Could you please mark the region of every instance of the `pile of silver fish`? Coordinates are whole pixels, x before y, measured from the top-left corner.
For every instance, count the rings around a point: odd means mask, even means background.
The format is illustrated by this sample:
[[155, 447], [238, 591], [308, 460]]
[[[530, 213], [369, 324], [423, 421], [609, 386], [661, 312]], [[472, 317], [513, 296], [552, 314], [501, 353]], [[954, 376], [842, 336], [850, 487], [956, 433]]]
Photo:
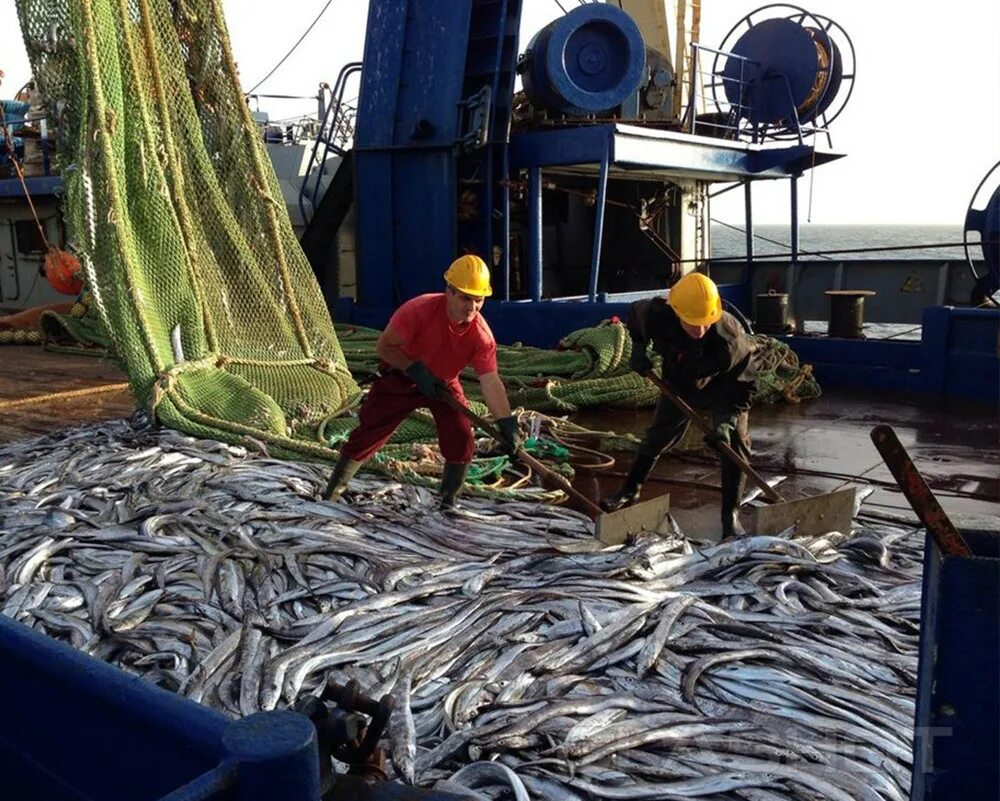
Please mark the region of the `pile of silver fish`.
[[316, 501], [329, 467], [272, 459], [254, 450], [157, 430], [138, 418], [71, 430], [0, 449], [0, 606], [3, 614], [157, 684], [233, 716], [290, 706], [304, 694], [321, 692], [328, 679], [357, 681], [369, 696], [390, 695], [396, 702], [384, 744], [398, 781], [449, 790], [473, 799], [689, 799], [903, 801], [908, 797], [919, 627], [922, 535], [912, 527], [860, 522], [854, 534], [807, 538], [749, 537], [698, 548], [680, 536], [646, 536], [626, 545], [602, 550], [586, 517], [558, 506], [467, 499], [456, 513], [437, 512], [433, 492], [372, 477], [356, 479], [345, 504]]

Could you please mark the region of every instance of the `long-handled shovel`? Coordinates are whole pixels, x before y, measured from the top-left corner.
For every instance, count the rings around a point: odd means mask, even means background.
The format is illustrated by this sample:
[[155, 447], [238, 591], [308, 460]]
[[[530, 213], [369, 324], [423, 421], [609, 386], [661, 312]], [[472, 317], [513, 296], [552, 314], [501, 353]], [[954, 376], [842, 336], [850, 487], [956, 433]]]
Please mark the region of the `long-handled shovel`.
[[[756, 507], [753, 529], [756, 534], [777, 534], [793, 526], [798, 533], [806, 535], [822, 534], [830, 531], [851, 532], [855, 500], [855, 488], [847, 488], [824, 494], [791, 501], [785, 499], [727, 443], [723, 442], [718, 445], [724, 457], [730, 459], [762, 493], [771, 504]], [[670, 400], [681, 412], [705, 434], [712, 434], [712, 429], [698, 413], [660, 378], [651, 372], [645, 375], [655, 384], [663, 396]]]
[[[669, 494], [616, 512], [607, 513], [571, 485], [569, 481], [526, 452], [523, 448], [519, 448], [514, 457], [537, 472], [547, 481], [565, 491], [578, 508], [595, 521], [595, 536], [604, 544], [621, 544], [631, 535], [643, 530], [656, 531], [662, 523], [669, 509]], [[483, 431], [498, 441], [503, 442], [502, 434], [492, 422], [476, 414], [447, 391], [440, 391], [437, 397], [465, 415]]]

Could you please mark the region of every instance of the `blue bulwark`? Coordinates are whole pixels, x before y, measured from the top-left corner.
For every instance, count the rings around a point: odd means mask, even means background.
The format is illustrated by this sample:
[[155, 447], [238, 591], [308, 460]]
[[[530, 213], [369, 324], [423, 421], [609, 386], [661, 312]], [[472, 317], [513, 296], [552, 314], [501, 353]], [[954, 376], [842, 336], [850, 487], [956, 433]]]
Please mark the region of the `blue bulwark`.
[[1000, 399], [1000, 311], [993, 309], [972, 309], [943, 306], [925, 307], [923, 314], [922, 339], [927, 390], [938, 394], [953, 395], [997, 403]]
[[962, 532], [974, 557], [944, 556], [929, 534], [926, 539], [922, 594], [921, 626], [911, 801], [996, 801], [1000, 785], [1000, 661], [1000, 531], [967, 530]]
[[[24, 180], [31, 197], [38, 197], [59, 194], [63, 189], [63, 181], [61, 177], [53, 176], [46, 176], [42, 177], [29, 177]], [[0, 198], [13, 198], [24, 197], [24, 188], [19, 180], [15, 178], [7, 179], [0, 179]]]
[[[0, 687], [4, 687], [0, 705], [0, 764], [3, 768], [3, 796], [21, 799], [105, 799], [159, 799], [215, 769], [223, 758], [221, 736], [229, 722], [224, 716], [129, 675], [13, 621], [0, 617]], [[209, 794], [206, 799], [221, 797]]]
[[996, 404], [1000, 398], [1000, 361], [997, 350], [1000, 339], [1000, 311], [994, 310], [933, 306], [924, 309], [921, 341], [914, 341], [793, 336], [781, 337], [797, 354], [801, 362], [812, 364], [816, 378], [823, 385], [894, 391], [907, 391], [961, 397]]
[[814, 375], [822, 387], [842, 387], [889, 391], [920, 392], [925, 390], [926, 375], [923, 370], [923, 356], [921, 343], [916, 341], [830, 338], [823, 336], [779, 336], [778, 339], [789, 345], [799, 358], [800, 363], [812, 365]]
[[[306, 716], [287, 710], [260, 712], [234, 721], [219, 713], [122, 671], [0, 615], [0, 798], [23, 801], [317, 801], [323, 796], [316, 728]], [[374, 801], [459, 801], [457, 796], [387, 782], [364, 783], [363, 792], [343, 774], [335, 775], [329, 798], [364, 798]]]

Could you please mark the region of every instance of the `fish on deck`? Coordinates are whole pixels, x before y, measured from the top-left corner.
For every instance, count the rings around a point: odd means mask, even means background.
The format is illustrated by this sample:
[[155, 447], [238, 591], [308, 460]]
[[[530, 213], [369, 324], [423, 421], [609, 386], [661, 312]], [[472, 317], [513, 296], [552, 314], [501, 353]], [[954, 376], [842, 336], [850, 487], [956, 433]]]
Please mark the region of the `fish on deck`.
[[906, 798], [911, 754], [922, 540], [915, 527], [861, 520], [856, 540], [836, 533], [812, 538], [749, 537], [697, 548], [683, 538], [646, 535], [607, 549], [593, 539], [588, 518], [563, 507], [469, 499], [458, 513], [439, 513], [427, 491], [376, 478], [360, 477], [351, 504], [313, 501], [326, 477], [321, 465], [273, 460], [238, 447], [154, 429], [138, 418], [69, 430], [0, 449], [0, 601], [2, 613], [146, 679], [234, 716], [291, 705], [327, 682], [356, 679], [369, 695], [410, 699], [386, 742], [398, 778], [424, 786], [459, 784], [529, 793], [529, 797], [656, 797], [895, 799]]

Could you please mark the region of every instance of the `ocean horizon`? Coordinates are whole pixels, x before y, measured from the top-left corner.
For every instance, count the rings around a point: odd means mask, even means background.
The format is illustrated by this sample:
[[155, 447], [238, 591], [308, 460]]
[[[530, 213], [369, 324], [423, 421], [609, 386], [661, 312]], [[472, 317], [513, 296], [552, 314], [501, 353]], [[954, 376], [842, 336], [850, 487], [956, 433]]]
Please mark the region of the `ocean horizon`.
[[[802, 223], [799, 230], [799, 252], [804, 259], [827, 258], [839, 260], [898, 259], [958, 260], [965, 261], [962, 226], [958, 225], [885, 225], [869, 224], [821, 225]], [[741, 226], [713, 221], [711, 227], [713, 258], [743, 258], [746, 249], [745, 234]], [[762, 224], [754, 226], [755, 256], [774, 256], [790, 254], [791, 231], [788, 225]], [[982, 253], [978, 243], [978, 233], [970, 235], [970, 252], [974, 259], [982, 259]]]

